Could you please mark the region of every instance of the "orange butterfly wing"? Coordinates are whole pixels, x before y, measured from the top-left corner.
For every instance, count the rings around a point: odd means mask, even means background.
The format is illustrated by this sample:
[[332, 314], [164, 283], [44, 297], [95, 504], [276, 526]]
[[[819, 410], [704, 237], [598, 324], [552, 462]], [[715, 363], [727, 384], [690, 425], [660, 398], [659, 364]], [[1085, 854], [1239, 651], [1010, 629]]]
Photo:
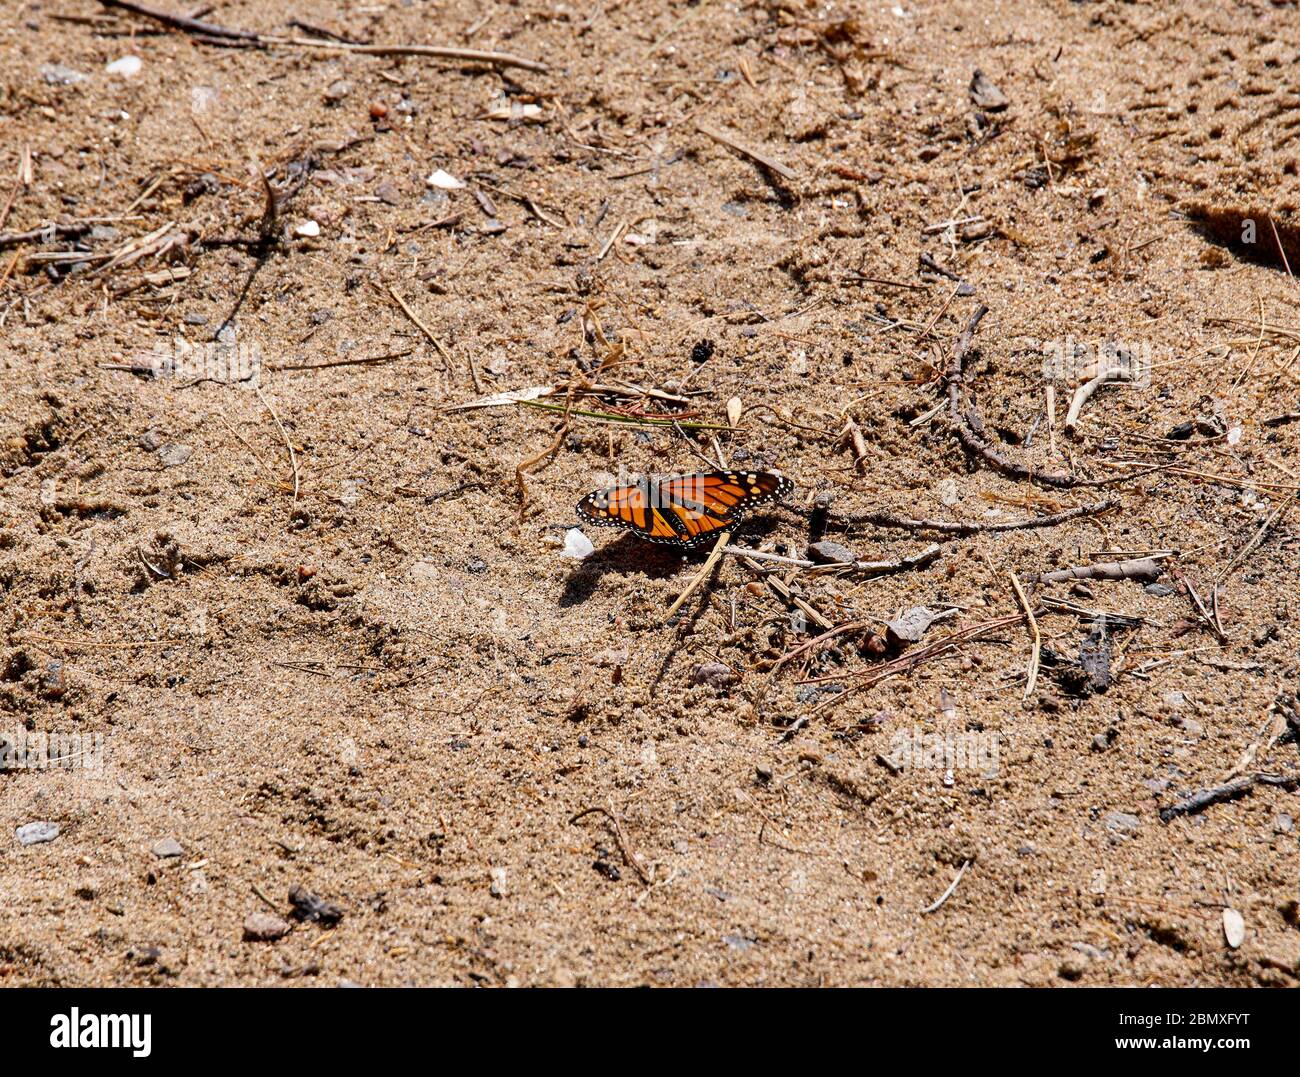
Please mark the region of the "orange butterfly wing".
[[670, 542], [677, 541], [678, 533], [664, 515], [649, 504], [653, 497], [644, 483], [610, 488], [587, 495], [577, 506], [578, 515], [587, 522], [600, 526], [620, 526], [635, 531], [652, 540]]
[[670, 476], [637, 484], [610, 488], [587, 495], [576, 507], [582, 520], [601, 526], [620, 526], [635, 531], [646, 539], [688, 547], [707, 541], [720, 530], [734, 524], [752, 508], [787, 496], [794, 489], [790, 480], [771, 472], [718, 471]]

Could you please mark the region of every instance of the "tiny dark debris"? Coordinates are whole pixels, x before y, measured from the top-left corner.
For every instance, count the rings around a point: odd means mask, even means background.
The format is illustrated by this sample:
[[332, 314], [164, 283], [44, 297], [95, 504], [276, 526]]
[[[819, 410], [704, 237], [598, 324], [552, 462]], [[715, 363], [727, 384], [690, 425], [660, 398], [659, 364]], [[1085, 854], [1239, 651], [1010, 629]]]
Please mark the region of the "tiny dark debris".
[[300, 921], [317, 923], [327, 926], [332, 926], [340, 922], [344, 916], [342, 908], [311, 893], [301, 886], [295, 885], [289, 891], [288, 900], [294, 907], [293, 916]]

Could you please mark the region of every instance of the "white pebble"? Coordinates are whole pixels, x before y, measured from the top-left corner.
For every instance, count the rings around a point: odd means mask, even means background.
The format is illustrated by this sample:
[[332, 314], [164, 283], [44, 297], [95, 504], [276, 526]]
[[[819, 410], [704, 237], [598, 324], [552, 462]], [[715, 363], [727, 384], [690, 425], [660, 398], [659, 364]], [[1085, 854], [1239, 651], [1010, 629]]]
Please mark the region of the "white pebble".
[[1237, 910], [1230, 908], [1225, 908], [1223, 912], [1223, 929], [1227, 943], [1231, 948], [1236, 949], [1242, 945], [1245, 939], [1245, 926], [1243, 917]]
[[574, 528], [566, 531], [564, 546], [561, 552], [561, 557], [583, 560], [594, 552], [594, 545], [581, 530]]
[[464, 182], [456, 178], [440, 168], [427, 177], [426, 184], [431, 187], [444, 190], [462, 189], [466, 186]]
[[136, 56], [128, 55], [107, 64], [105, 69], [108, 74], [120, 76], [124, 78], [131, 78], [137, 75], [142, 67], [142, 60]]

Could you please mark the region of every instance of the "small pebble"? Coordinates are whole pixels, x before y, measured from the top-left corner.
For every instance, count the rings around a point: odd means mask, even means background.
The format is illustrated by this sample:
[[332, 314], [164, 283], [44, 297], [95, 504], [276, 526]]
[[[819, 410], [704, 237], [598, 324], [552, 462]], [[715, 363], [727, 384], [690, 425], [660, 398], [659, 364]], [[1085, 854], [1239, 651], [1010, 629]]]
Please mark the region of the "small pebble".
[[1083, 976], [1087, 969], [1087, 960], [1081, 955], [1075, 955], [1066, 958], [1058, 968], [1058, 975], [1068, 981], [1077, 981]]
[[126, 78], [131, 78], [138, 74], [142, 67], [142, 61], [139, 57], [128, 55], [107, 64], [105, 69], [106, 73]]
[[16, 835], [19, 842], [25, 846], [48, 842], [52, 841], [59, 836], [60, 828], [56, 823], [45, 821], [36, 821], [16, 828]]
[[268, 912], [254, 912], [247, 917], [243, 924], [243, 937], [245, 941], [272, 941], [282, 938], [290, 932], [290, 925], [280, 917]]
[[296, 885], [288, 892], [288, 900], [294, 907], [294, 916], [298, 919], [330, 926], [337, 923], [343, 919], [344, 913], [340, 907], [313, 894], [300, 886]]
[[465, 183], [441, 169], [437, 169], [426, 178], [426, 184], [430, 187], [437, 190], [448, 190], [461, 189], [465, 187]]
[[710, 339], [702, 339], [692, 347], [691, 356], [692, 361], [698, 364], [706, 362], [712, 358], [715, 352], [715, 343]]
[[914, 643], [919, 641], [934, 619], [934, 613], [925, 607], [914, 607], [904, 611], [898, 618], [886, 623], [887, 638], [894, 644], [905, 643]]
[[595, 549], [593, 544], [582, 531], [576, 528], [571, 528], [566, 533], [561, 556], [567, 558], [581, 560], [591, 555]]
[[810, 544], [807, 548], [807, 556], [809, 560], [830, 564], [850, 564], [857, 560], [853, 552], [843, 545], [830, 541], [821, 541]]
[[1115, 811], [1110, 811], [1103, 816], [1102, 823], [1109, 830], [1119, 833], [1132, 833], [1140, 827], [1141, 821], [1139, 817], [1130, 813]]
[[703, 685], [721, 689], [735, 683], [738, 679], [734, 671], [727, 665], [715, 662], [701, 664], [695, 667], [690, 676], [690, 683], [694, 685]]
[[153, 845], [151, 850], [154, 855], [160, 858], [173, 858], [182, 856], [184, 851], [182, 847], [176, 839], [169, 837], [158, 842]]
[[43, 64], [39, 70], [40, 75], [47, 84], [54, 85], [71, 85], [85, 80], [87, 76], [82, 73], [63, 65], [55, 64]]
[[1005, 110], [1009, 104], [1009, 98], [980, 70], [975, 69], [970, 85], [969, 92], [973, 104], [978, 108], [987, 112], [999, 112]]
[[193, 448], [187, 445], [172, 443], [158, 448], [158, 456], [163, 465], [169, 468], [182, 465], [190, 459], [193, 453]]
[[1232, 949], [1239, 949], [1245, 940], [1245, 927], [1244, 918], [1236, 909], [1226, 908], [1223, 912], [1223, 928], [1226, 941]]
[[507, 892], [507, 870], [503, 867], [495, 867], [490, 870], [490, 895], [499, 899], [505, 897]]

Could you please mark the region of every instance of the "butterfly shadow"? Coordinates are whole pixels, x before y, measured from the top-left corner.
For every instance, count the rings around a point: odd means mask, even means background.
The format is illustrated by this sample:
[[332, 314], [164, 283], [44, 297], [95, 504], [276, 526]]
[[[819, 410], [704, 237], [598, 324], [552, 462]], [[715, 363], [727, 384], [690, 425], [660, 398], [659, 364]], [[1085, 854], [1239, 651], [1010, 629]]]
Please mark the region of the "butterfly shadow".
[[680, 571], [684, 558], [683, 550], [668, 546], [658, 545], [627, 534], [600, 548], [579, 563], [568, 577], [558, 604], [564, 609], [579, 605], [591, 597], [605, 573], [627, 574], [638, 572], [650, 578], [660, 579], [672, 576]]

